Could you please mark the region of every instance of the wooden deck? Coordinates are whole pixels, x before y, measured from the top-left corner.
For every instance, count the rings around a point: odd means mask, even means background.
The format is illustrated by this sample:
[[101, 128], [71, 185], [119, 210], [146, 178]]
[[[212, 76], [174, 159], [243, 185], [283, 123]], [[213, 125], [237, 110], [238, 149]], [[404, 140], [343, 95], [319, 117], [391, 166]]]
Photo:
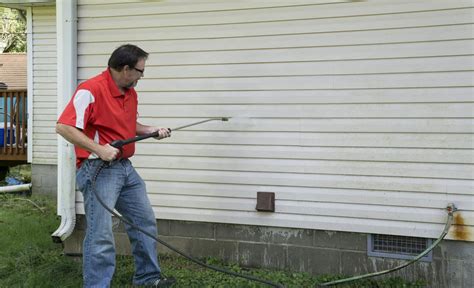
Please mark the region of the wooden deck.
[[0, 92], [0, 166], [10, 166], [27, 162], [27, 90], [4, 90]]

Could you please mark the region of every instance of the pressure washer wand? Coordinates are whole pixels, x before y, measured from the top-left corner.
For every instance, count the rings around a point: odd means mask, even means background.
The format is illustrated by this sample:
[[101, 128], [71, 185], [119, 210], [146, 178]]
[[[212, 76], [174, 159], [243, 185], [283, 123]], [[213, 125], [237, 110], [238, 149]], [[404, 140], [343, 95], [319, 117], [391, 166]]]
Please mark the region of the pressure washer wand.
[[[102, 169], [108, 165], [104, 160], [97, 168], [92, 177], [91, 189], [99, 203], [110, 213], [140, 232], [153, 239], [175, 252], [181, 255], [187, 259], [203, 267], [219, 272], [253, 281], [254, 281], [278, 288], [285, 288], [281, 284], [259, 278], [255, 276], [243, 274], [205, 263], [183, 252], [160, 239], [156, 236], [142, 229], [134, 223], [116, 212], [111, 208], [106, 205], [97, 192], [95, 188], [97, 178]], [[158, 137], [159, 133], [157, 132], [152, 133], [123, 140], [116, 140], [110, 143], [110, 145], [120, 149], [121, 147], [130, 143], [153, 137]], [[222, 121], [229, 121], [229, 118], [222, 117], [224, 118], [211, 118], [175, 128], [169, 130], [179, 130], [211, 121], [219, 120]]]
[[[159, 132], [157, 131], [152, 133], [134, 137], [132, 138], [120, 140], [115, 140], [110, 143], [110, 145], [116, 148], [120, 148], [128, 144], [139, 141], [149, 138], [154, 137], [159, 137]], [[193, 126], [201, 124], [212, 121], [220, 120], [221, 121], [229, 121], [229, 118], [225, 117], [218, 117], [214, 118], [211, 118], [193, 123], [177, 127], [172, 129], [168, 128], [170, 132], [179, 130]]]

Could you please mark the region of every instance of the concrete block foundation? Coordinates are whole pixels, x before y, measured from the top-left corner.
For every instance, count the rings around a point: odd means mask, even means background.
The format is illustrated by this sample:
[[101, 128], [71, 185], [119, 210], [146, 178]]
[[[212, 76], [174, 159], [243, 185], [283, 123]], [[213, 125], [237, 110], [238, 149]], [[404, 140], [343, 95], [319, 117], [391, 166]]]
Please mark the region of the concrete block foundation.
[[57, 165], [35, 164], [31, 165], [32, 189], [32, 194], [40, 194], [57, 195]]
[[[316, 230], [268, 227], [167, 220], [157, 220], [160, 238], [175, 247], [198, 258], [212, 257], [247, 267], [258, 267], [308, 273], [315, 275], [326, 274], [341, 274], [352, 276], [388, 269], [403, 264], [405, 260], [371, 257], [367, 256], [367, 234], [360, 233], [334, 232]], [[428, 287], [451, 288], [473, 288], [474, 243], [468, 242], [446, 240], [434, 249], [432, 262], [419, 262], [387, 276], [398, 276], [411, 281], [423, 280]], [[82, 253], [82, 242], [86, 225], [84, 215], [78, 215], [76, 228], [72, 236], [64, 242], [65, 254], [77, 255]], [[118, 220], [114, 220], [114, 228], [116, 244], [118, 254], [130, 254], [130, 245], [124, 227]], [[159, 254], [170, 254], [174, 253], [162, 245], [158, 245]]]

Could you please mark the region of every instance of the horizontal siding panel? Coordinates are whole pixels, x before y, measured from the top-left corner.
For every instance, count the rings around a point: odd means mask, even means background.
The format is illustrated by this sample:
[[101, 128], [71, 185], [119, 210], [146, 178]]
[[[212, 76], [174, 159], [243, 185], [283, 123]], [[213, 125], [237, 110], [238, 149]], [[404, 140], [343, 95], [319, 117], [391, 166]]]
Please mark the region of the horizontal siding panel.
[[[39, 90], [35, 90], [35, 95], [44, 96], [55, 97], [54, 100], [55, 101], [56, 101], [57, 95], [56, 89], [49, 89], [51, 90], [45, 89], [37, 89]], [[50, 101], [51, 101], [51, 98], [36, 97], [34, 100], [35, 101], [46, 101], [46, 100]], [[47, 99], [45, 100], [41, 100], [43, 99]]]
[[[163, 156], [156, 156], [149, 155], [145, 156], [136, 156], [134, 160], [139, 162], [141, 167], [163, 169], [204, 170], [221, 171], [250, 172], [286, 173], [303, 174], [318, 174], [343, 175], [399, 177], [451, 179], [474, 180], [474, 166], [465, 164], [443, 164], [405, 163], [367, 162], [322, 160], [268, 159], [249, 159], [231, 158], [191, 157]], [[54, 129], [44, 128], [39, 127], [35, 130], [44, 131], [54, 131]]]
[[47, 51], [49, 52], [38, 51], [37, 53], [36, 51], [34, 57], [37, 58], [55, 58], [57, 56], [57, 52], [55, 51]]
[[[158, 65], [184, 65], [215, 64], [258, 63], [281, 62], [343, 60], [366, 59], [392, 58], [409, 57], [428, 57], [452, 55], [472, 55], [474, 44], [474, 40], [458, 40], [454, 41], [445, 41], [431, 42], [387, 44], [331, 47], [297, 48], [267, 49], [226, 51], [188, 52], [180, 52], [152, 53], [147, 61], [147, 65], [155, 66]], [[78, 55], [78, 67], [104, 67], [108, 61], [109, 55], [106, 54], [102, 55]]]
[[[345, 0], [294, 0], [290, 2], [286, 1], [278, 1], [278, 2], [267, 0], [262, 0], [258, 1], [247, 1], [221, 2], [195, 1], [191, 2], [187, 1], [177, 1], [167, 2], [163, 1], [159, 3], [160, 7], [159, 13], [178, 13], [194, 11], [217, 11], [239, 9], [246, 9], [270, 7], [274, 7], [296, 5], [323, 4], [343, 2], [348, 2]], [[136, 5], [138, 1], [130, 0], [103, 0], [99, 1], [95, 0], [80, 0], [77, 5], [95, 5], [100, 9], [108, 7], [104, 5], [117, 4], [128, 4], [132, 3]]]
[[33, 49], [34, 52], [56, 52], [57, 50], [56, 45], [35, 45]]
[[[325, 216], [338, 215], [338, 217], [351, 218], [356, 218], [370, 220], [389, 220], [396, 219], [399, 221], [411, 222], [414, 218], [419, 222], [430, 223], [434, 223], [446, 216], [446, 212], [441, 209], [423, 209], [406, 207], [402, 212], [399, 208], [381, 205], [361, 205], [334, 203], [328, 203], [276, 200], [275, 207], [275, 213], [315, 216]], [[256, 199], [226, 198], [195, 196], [165, 195], [150, 195], [150, 201], [153, 203], [158, 203], [157, 207], [168, 207], [197, 209], [241, 211], [255, 212]], [[470, 212], [464, 212], [463, 214], [466, 219], [465, 225], [470, 225], [474, 224], [474, 213]]]
[[33, 59], [33, 64], [38, 66], [46, 64], [49, 65], [56, 64], [56, 58], [54, 57], [47, 57], [39, 58], [37, 57]]
[[[201, 105], [147, 105], [139, 108], [139, 113], [141, 117], [151, 117], [155, 116], [166, 117], [217, 117], [221, 115], [225, 117], [236, 117], [236, 122], [252, 124], [252, 117], [289, 118], [387, 118], [431, 118], [435, 117], [444, 118], [474, 117], [474, 103], [411, 103], [409, 104], [335, 104], [319, 105], [315, 104], [295, 105]], [[231, 124], [229, 120], [229, 123], [221, 122], [219, 126], [225, 128], [226, 124]], [[209, 122], [205, 126], [212, 125]]]
[[473, 72], [437, 72], [435, 73], [389, 74], [347, 75], [327, 75], [283, 77], [261, 77], [257, 78], [253, 77], [223, 78], [206, 78], [198, 79], [194, 78], [180, 79], [156, 79], [150, 80], [146, 78], [140, 81], [140, 89], [144, 91], [170, 91], [174, 90], [183, 91], [224, 91], [231, 90], [235, 91], [256, 90], [293, 90], [316, 89], [369, 89], [392, 88], [440, 87], [473, 86]]
[[[57, 66], [55, 63], [51, 63], [49, 64], [34, 64], [33, 67], [33, 71], [38, 72], [48, 71], [48, 75], [56, 77], [57, 73], [55, 70], [56, 70]], [[41, 76], [40, 74], [39, 76]]]
[[33, 140], [50, 140], [57, 139], [57, 135], [56, 133], [52, 134], [48, 134], [44, 133], [40, 134], [36, 133], [33, 133]]
[[34, 81], [33, 86], [34, 91], [36, 92], [38, 90], [50, 90], [55, 89], [57, 88], [57, 84], [53, 82], [43, 83]]
[[272, 145], [334, 147], [374, 147], [397, 148], [431, 148], [454, 149], [472, 149], [472, 144], [474, 140], [474, 135], [460, 134], [425, 134], [421, 135], [402, 133], [299, 133], [251, 132], [243, 131], [239, 133], [219, 132], [187, 131], [182, 131], [179, 133], [175, 133], [171, 139], [161, 140], [168, 143], [197, 144], [220, 144], [243, 145]]
[[[56, 154], [57, 150], [57, 149], [56, 145], [49, 145], [45, 146], [36, 144], [35, 143], [34, 152], [39, 153], [51, 153]], [[54, 159], [55, 158], [58, 156], [54, 155]]]
[[54, 134], [55, 132], [55, 128], [54, 126], [50, 127], [43, 127], [34, 125], [35, 133], [45, 133]]
[[34, 114], [51, 115], [57, 115], [57, 109], [55, 108], [47, 108], [49, 109], [43, 108], [38, 108], [40, 109], [33, 108]]
[[48, 108], [55, 107], [57, 105], [56, 102], [46, 102], [38, 101], [34, 101], [34, 104], [32, 104], [36, 107], [33, 109], [37, 109], [40, 110], [42, 108]]
[[[397, 13], [472, 7], [472, 1], [465, 0], [447, 1], [434, 0], [436, 1], [419, 1], [415, 2], [403, 1], [396, 3], [388, 1], [377, 1], [377, 3], [357, 3], [357, 5], [348, 5], [347, 1], [342, 1], [341, 5], [318, 5], [322, 2], [313, 5], [295, 6], [291, 7], [293, 1], [288, 1], [284, 7], [278, 8], [273, 4], [262, 5], [261, 7], [276, 7], [273, 9], [264, 9], [272, 12], [270, 13], [262, 13], [262, 9], [247, 9], [232, 11], [200, 12], [182, 14], [178, 12], [169, 15], [165, 14], [160, 3], [154, 3], [146, 2], [130, 4], [78, 6], [78, 18], [111, 17], [118, 17], [140, 15], [159, 15], [160, 25], [168, 25], [172, 26], [181, 25], [194, 25], [202, 23], [221, 23], [221, 19], [225, 18], [227, 22], [255, 22], [292, 20], [304, 18], [325, 18], [354, 16], [389, 13]], [[198, 8], [201, 6], [192, 6], [184, 9], [189, 12], [193, 12], [192, 7]], [[325, 1], [324, 3], [330, 3], [334, 1]], [[426, 7], [429, 2], [429, 8]]]
[[34, 124], [36, 128], [37, 127], [43, 127], [47, 128], [46, 127], [50, 128], [51, 127], [55, 127], [56, 123], [56, 121], [46, 121], [36, 120]]
[[37, 12], [40, 10], [36, 9], [40, 7], [35, 7], [34, 12], [35, 25], [42, 25], [42, 23], [50, 21], [51, 21], [55, 22], [53, 24], [55, 25], [56, 18], [54, 14], [55, 14], [54, 9], [55, 11], [55, 7], [51, 6], [50, 11], [48, 14], [41, 15], [43, 14]]
[[33, 35], [33, 42], [36, 43], [36, 41], [41, 40], [51, 40], [55, 41], [56, 37], [56, 34], [54, 33], [49, 33], [41, 32], [43, 33], [35, 32]]
[[445, 103], [454, 102], [474, 102], [474, 87], [466, 87], [433, 88], [385, 89], [331, 90], [269, 91], [189, 91], [183, 92], [179, 91], [157, 92], [159, 91], [150, 92], [142, 91], [139, 84], [137, 88], [139, 92], [139, 100], [141, 105], [156, 104], [215, 104], [217, 103], [224, 104], [332, 104], [369, 103], [373, 104], [380, 103], [428, 103], [441, 102]]
[[[46, 78], [53, 79], [55, 83], [56, 80], [57, 72], [58, 71], [47, 69], [37, 69], [35, 70], [33, 75], [37, 81], [41, 81], [41, 79]], [[39, 68], [41, 67], [37, 67], [35, 68]], [[42, 67], [45, 68], [47, 67]]]
[[45, 77], [36, 76], [34, 79], [34, 83], [52, 83], [56, 84], [56, 81], [57, 83], [56, 77], [45, 76]]
[[[137, 144], [136, 155], [145, 156], [178, 156], [201, 157], [224, 157], [282, 159], [321, 160], [371, 161], [402, 162], [449, 163], [470, 164], [474, 164], [474, 152], [470, 149], [451, 150], [445, 149], [420, 149], [374, 148], [349, 148], [284, 146], [218, 145], [184, 144], [175, 144], [146, 142]], [[47, 126], [51, 125], [51, 121], [36, 121], [38, 126]]]
[[[174, 43], [170, 41], [165, 42], [163, 48], [173, 52], [175, 46], [179, 45], [178, 51], [220, 50], [280, 48], [297, 47], [340, 46], [355, 46], [359, 45], [396, 43], [451, 40], [468, 39], [472, 38], [472, 24], [460, 24], [453, 26], [402, 28], [383, 30], [357, 31], [343, 32], [302, 34], [300, 35], [296, 32], [292, 35], [269, 36], [249, 33], [244, 34], [250, 36], [220, 35], [209, 36], [209, 35], [200, 36], [198, 30], [193, 34], [189, 35], [190, 39], [202, 39], [201, 41], [196, 40], [196, 45], [189, 41], [184, 41], [184, 37]], [[145, 38], [142, 36], [147, 35], [153, 39], [158, 39], [163, 40], [174, 39], [162, 32], [160, 28], [137, 28], [135, 29], [91, 30], [80, 33], [78, 37], [78, 41], [83, 42], [93, 42], [139, 40]], [[157, 43], [159, 47], [162, 43]], [[252, 37], [247, 40], [246, 37]]]
[[34, 88], [35, 95], [48, 96], [56, 95], [56, 92], [52, 93], [51, 91], [55, 91], [55, 88], [51, 88], [52, 85], [43, 83], [37, 83], [35, 89]]
[[[250, 75], [254, 77], [269, 76], [325, 75], [372, 74], [394, 73], [429, 72], [440, 71], [438, 72], [469, 70], [473, 70], [474, 64], [474, 56], [454, 56], [452, 57], [414, 58], [402, 59], [355, 60], [340, 61], [289, 63], [233, 64], [221, 65], [199, 65], [177, 66], [158, 66], [146, 67], [146, 78], [151, 79], [174, 78], [197, 78], [220, 77], [244, 77]], [[99, 67], [95, 68], [86, 68], [80, 69], [78, 77], [81, 79], [86, 79], [102, 72], [103, 68]]]
[[57, 43], [55, 37], [54, 38], [46, 39], [35, 39], [36, 36], [34, 35], [33, 34], [34, 46], [36, 46], [51, 45], [56, 46]]
[[[270, 20], [266, 21], [248, 21], [244, 18], [237, 21], [229, 21], [228, 17], [218, 15], [203, 19], [197, 19], [190, 24], [183, 25], [183, 21], [179, 21], [178, 25], [165, 25], [169, 22], [161, 23], [161, 18], [154, 15], [148, 15], [128, 16], [126, 24], [121, 17], [93, 18], [88, 18], [78, 22], [78, 30], [97, 30], [147, 28], [158, 28], [160, 32], [158, 39], [180, 39], [203, 37], [215, 38], [220, 37], [234, 37], [256, 35], [276, 35], [302, 33], [315, 33], [385, 29], [430, 26], [463, 24], [472, 22], [472, 8], [435, 11], [424, 11], [416, 13], [406, 13], [361, 15], [356, 17], [342, 17], [338, 19], [315, 17], [316, 11], [311, 11], [310, 15], [296, 19], [275, 22]], [[278, 15], [272, 14], [272, 16], [278, 17]], [[132, 28], [129, 23], [133, 23]], [[229, 29], [234, 27], [238, 29]]]
[[[39, 112], [38, 116], [41, 115], [46, 115], [51, 114], [52, 110], [48, 110], [44, 111], [46, 109], [56, 109], [54, 105], [56, 102], [53, 103], [49, 102], [36, 102], [36, 100], [33, 104], [34, 108], [33, 109], [34, 112]], [[49, 114], [44, 114], [47, 113]]]
[[134, 160], [135, 166], [144, 180], [153, 181], [174, 182], [228, 184], [270, 186], [299, 187], [348, 189], [368, 190], [403, 191], [450, 194], [456, 194], [472, 196], [472, 190], [473, 186], [472, 181], [467, 180], [410, 178], [388, 177], [353, 176], [345, 175], [314, 175], [253, 172], [212, 171], [185, 170], [146, 168], [140, 167], [140, 163]]
[[33, 24], [33, 30], [35, 31], [36, 28], [42, 29], [40, 27], [46, 26], [53, 27], [56, 29], [56, 17], [53, 15], [49, 16], [35, 16], [35, 21]]
[[33, 33], [55, 33], [56, 31], [56, 26], [54, 25], [49, 25], [39, 26], [33, 25]]
[[[426, 208], [441, 209], [445, 207], [447, 202], [459, 203], [458, 209], [469, 211], [473, 211], [473, 207], [469, 205], [470, 195], [445, 194], [441, 193], [437, 194], [430, 194], [419, 192], [387, 191], [377, 191], [325, 188], [288, 187], [274, 186], [234, 185], [203, 183], [165, 182], [147, 181], [147, 190], [150, 195], [156, 195], [152, 198], [159, 199], [164, 195], [180, 195], [188, 197], [201, 196], [220, 198], [239, 198], [256, 199], [257, 192], [261, 191], [274, 192], [277, 201], [285, 201], [289, 202], [294, 201], [305, 201], [327, 203], [325, 202], [352, 204], [360, 204], [390, 206], [396, 207], [403, 206], [417, 208]], [[154, 200], [153, 205], [160, 205], [160, 200]], [[76, 197], [80, 202], [82, 198]]]
[[56, 153], [35, 153], [40, 156], [33, 156], [33, 163], [38, 164], [53, 165], [57, 165]]
[[56, 96], [42, 96], [42, 98], [40, 99], [35, 100], [33, 105], [49, 105], [46, 107], [53, 107], [56, 103]]
[[57, 146], [57, 139], [50, 139], [46, 140], [42, 139], [36, 139], [34, 140], [33, 141], [33, 145], [38, 146], [36, 147], [47, 146]]
[[55, 122], [51, 122], [55, 124], [58, 117], [56, 114], [49, 114], [43, 115], [45, 114], [41, 114], [39, 115], [34, 115], [33, 118], [34, 121], [53, 121]]
[[[294, 118], [280, 119], [278, 118], [264, 119], [238, 117], [232, 118], [226, 123], [209, 122], [208, 124], [204, 124], [191, 127], [185, 129], [189, 131], [210, 131], [223, 130], [235, 132], [246, 131], [277, 132], [328, 132], [339, 133], [343, 132], [376, 133], [442, 133], [474, 133], [474, 119], [409, 119], [397, 118], [396, 120], [379, 118], [373, 119], [368, 119], [364, 118], [360, 119], [355, 118], [347, 119], [308, 119]], [[142, 118], [141, 122], [156, 126], [178, 127], [195, 122], [200, 121], [200, 119], [153, 118]], [[437, 117], [445, 117], [445, 115], [437, 115]], [[319, 117], [324, 118], [325, 114]], [[334, 117], [338, 116], [336, 113]]]

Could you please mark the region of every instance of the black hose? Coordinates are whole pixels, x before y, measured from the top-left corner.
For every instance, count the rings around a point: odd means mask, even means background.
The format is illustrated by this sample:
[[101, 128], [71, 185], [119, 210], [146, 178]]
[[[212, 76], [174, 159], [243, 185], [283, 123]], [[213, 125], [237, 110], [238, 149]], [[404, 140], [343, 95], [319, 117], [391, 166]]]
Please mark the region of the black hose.
[[284, 288], [284, 286], [280, 284], [258, 278], [250, 275], [246, 275], [242, 274], [218, 267], [207, 264], [181, 251], [155, 236], [148, 232], [143, 230], [138, 226], [133, 223], [121, 215], [118, 214], [105, 204], [96, 191], [95, 186], [96, 180], [102, 169], [108, 165], [108, 162], [102, 161], [93, 175], [91, 182], [91, 188], [93, 193], [99, 202], [107, 211], [132, 227], [137, 230], [143, 233], [149, 237], [157, 241], [171, 250], [177, 253], [191, 261], [199, 265], [212, 270], [226, 274], [265, 284], [273, 287]]
[[318, 284], [318, 287], [323, 287], [335, 285], [373, 277], [382, 275], [394, 272], [412, 264], [418, 261], [436, 247], [444, 238], [448, 233], [449, 229], [453, 222], [453, 213], [458, 209], [451, 203], [446, 207], [448, 215], [446, 223], [443, 231], [436, 241], [423, 251], [417, 256], [411, 260], [405, 263], [394, 268], [382, 271], [370, 273], [338, 280], [328, 282], [324, 283]]

